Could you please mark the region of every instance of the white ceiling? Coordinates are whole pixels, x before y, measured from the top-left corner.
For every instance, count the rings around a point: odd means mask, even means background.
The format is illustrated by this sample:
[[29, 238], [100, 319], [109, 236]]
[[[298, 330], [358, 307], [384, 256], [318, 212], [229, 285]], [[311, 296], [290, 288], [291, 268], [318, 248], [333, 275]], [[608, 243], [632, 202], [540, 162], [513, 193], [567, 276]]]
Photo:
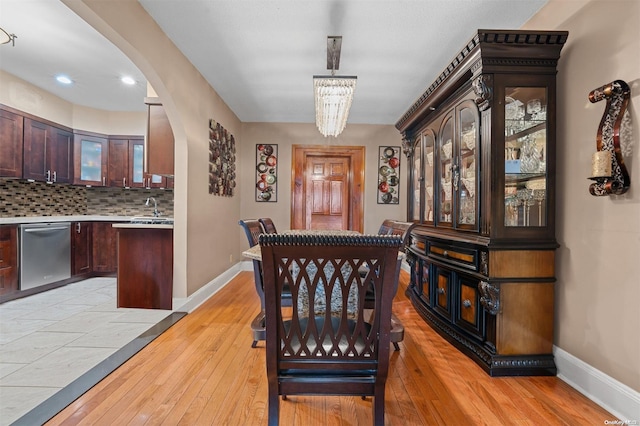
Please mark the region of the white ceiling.
[[[243, 122], [314, 122], [312, 75], [331, 73], [326, 68], [326, 37], [340, 34], [343, 38], [339, 75], [356, 75], [358, 80], [349, 123], [394, 124], [412, 103], [433, 81], [478, 29], [517, 29], [545, 4], [546, 0], [189, 0], [138, 0], [180, 49], [200, 71]], [[146, 94], [146, 80], [139, 70], [116, 48], [58, 0], [0, 0], [0, 27], [17, 35], [15, 46], [0, 45], [0, 68], [73, 103], [111, 111], [142, 111]], [[57, 73], [67, 73], [76, 83], [70, 87], [62, 87], [53, 79]], [[123, 86], [118, 79], [124, 74], [133, 76], [139, 83], [132, 87]]]

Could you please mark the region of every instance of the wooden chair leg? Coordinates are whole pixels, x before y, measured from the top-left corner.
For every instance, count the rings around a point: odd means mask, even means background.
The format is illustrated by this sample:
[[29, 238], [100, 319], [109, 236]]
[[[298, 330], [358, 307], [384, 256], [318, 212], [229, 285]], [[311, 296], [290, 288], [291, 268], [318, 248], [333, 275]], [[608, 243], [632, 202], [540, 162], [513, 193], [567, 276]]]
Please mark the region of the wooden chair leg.
[[383, 386], [381, 390], [378, 386], [375, 392], [372, 403], [373, 417], [373, 424], [376, 426], [383, 426], [384, 424], [385, 407], [384, 404], [385, 390]]
[[270, 389], [268, 399], [268, 426], [279, 426], [279, 398], [278, 394], [277, 389]]
[[397, 342], [392, 342], [394, 347], [395, 351], [399, 351], [400, 349], [400, 348]]

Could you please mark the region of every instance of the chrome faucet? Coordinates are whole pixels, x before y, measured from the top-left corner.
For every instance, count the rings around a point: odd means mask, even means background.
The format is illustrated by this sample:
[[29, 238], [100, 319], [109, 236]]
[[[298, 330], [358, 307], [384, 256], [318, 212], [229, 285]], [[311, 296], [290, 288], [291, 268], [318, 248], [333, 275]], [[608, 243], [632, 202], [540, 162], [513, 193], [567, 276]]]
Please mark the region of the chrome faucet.
[[149, 206], [150, 200], [152, 200], [154, 204], [154, 210], [153, 215], [154, 217], [158, 217], [161, 215], [157, 207], [157, 202], [155, 198], [154, 197], [150, 197], [146, 199], [145, 206]]

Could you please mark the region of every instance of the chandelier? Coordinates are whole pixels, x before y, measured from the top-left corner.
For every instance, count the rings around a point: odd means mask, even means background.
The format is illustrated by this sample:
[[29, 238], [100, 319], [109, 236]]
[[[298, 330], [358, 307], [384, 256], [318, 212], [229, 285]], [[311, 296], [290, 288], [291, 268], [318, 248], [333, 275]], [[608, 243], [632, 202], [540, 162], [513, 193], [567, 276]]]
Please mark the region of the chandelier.
[[345, 128], [352, 101], [357, 79], [357, 76], [347, 76], [339, 77], [335, 76], [335, 70], [339, 68], [339, 64], [342, 36], [329, 36], [327, 40], [327, 69], [331, 70], [331, 76], [313, 76], [314, 89], [316, 124], [319, 130], [325, 137], [330, 136], [338, 136]]

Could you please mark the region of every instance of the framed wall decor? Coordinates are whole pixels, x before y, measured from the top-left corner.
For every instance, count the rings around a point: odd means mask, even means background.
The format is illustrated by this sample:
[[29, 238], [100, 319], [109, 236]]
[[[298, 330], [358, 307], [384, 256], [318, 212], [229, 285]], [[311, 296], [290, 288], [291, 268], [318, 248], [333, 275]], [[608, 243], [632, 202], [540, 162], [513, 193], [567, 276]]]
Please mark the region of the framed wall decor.
[[234, 190], [236, 184], [235, 180], [236, 174], [235, 156], [236, 150], [234, 137], [212, 118], [209, 122], [209, 193], [214, 195], [223, 196], [233, 196]]
[[377, 196], [377, 204], [399, 204], [399, 191], [400, 161], [400, 146], [380, 146], [379, 149], [378, 175]]
[[278, 144], [256, 144], [256, 202], [277, 202], [277, 174], [278, 148]]

